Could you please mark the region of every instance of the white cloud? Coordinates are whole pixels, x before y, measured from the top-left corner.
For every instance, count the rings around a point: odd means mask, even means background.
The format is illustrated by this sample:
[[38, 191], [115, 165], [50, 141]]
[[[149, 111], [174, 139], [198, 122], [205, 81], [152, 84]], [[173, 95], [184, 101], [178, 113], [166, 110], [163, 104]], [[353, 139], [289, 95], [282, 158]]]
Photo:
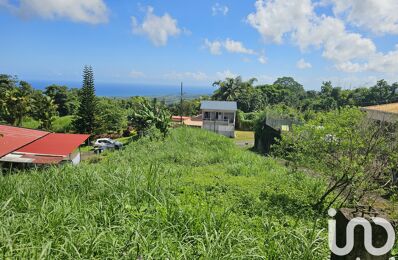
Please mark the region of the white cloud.
[[205, 39], [205, 47], [209, 49], [211, 54], [215, 55], [219, 55], [222, 54], [222, 49], [224, 49], [228, 52], [232, 53], [236, 53], [252, 55], [257, 54], [254, 50], [246, 48], [243, 44], [242, 42], [236, 41], [228, 38], [224, 41], [217, 41], [219, 40], [214, 41], [210, 41], [207, 39]]
[[311, 0], [271, 0], [266, 2], [262, 0], [257, 0], [255, 5], [256, 7], [256, 12], [248, 15], [247, 22], [258, 31], [265, 41], [272, 41], [278, 43], [283, 43], [283, 36], [295, 29], [307, 25], [309, 17], [313, 15], [313, 10]]
[[296, 64], [297, 68], [301, 69], [305, 69], [312, 68], [312, 66], [308, 61], [307, 63], [304, 59], [300, 59]]
[[368, 70], [372, 71], [385, 73], [394, 74], [398, 73], [398, 46], [396, 46], [394, 50], [387, 53], [388, 54], [378, 53], [376, 54], [370, 58], [368, 64], [364, 67]]
[[252, 55], [256, 53], [253, 50], [245, 48], [242, 42], [232, 40], [228, 38], [227, 38], [223, 44], [225, 49], [229, 52], [234, 53], [239, 53]]
[[297, 29], [294, 33], [293, 38], [300, 47], [301, 49], [305, 49], [310, 46], [323, 47], [323, 56], [328, 59], [340, 62], [348, 61], [352, 59], [365, 58], [369, 57], [369, 55], [375, 52], [376, 47], [370, 39], [362, 37], [360, 34], [347, 32], [344, 24], [341, 20], [332, 17], [322, 16], [313, 21], [309, 26]]
[[174, 72], [176, 71], [164, 74], [164, 78], [171, 80], [189, 80], [200, 81], [204, 81], [209, 79], [208, 75], [205, 73], [200, 71], [194, 72]]
[[[386, 73], [393, 73], [398, 72], [398, 49], [387, 53], [378, 52], [376, 46], [372, 40], [358, 33], [350, 32], [342, 19], [325, 15], [317, 15], [314, 9], [321, 2], [311, 2], [311, 0], [294, 0], [290, 1], [280, 0], [270, 0], [266, 2], [262, 0], [256, 0], [256, 12], [249, 14], [247, 18], [248, 23], [257, 30], [264, 40], [279, 43], [283, 43], [284, 38], [288, 37], [304, 51], [312, 47], [321, 49], [323, 57], [333, 62], [336, 69], [342, 71], [352, 73], [356, 72], [371, 71]], [[359, 26], [371, 26], [375, 19], [377, 32], [394, 32], [398, 19], [398, 7], [398, 1], [388, 0], [375, 1], [371, 0], [324, 0], [335, 4], [334, 13], [347, 13], [348, 20]], [[372, 7], [380, 17], [372, 19], [373, 16], [359, 15], [368, 12], [372, 12]]]
[[132, 30], [134, 34], [140, 35], [144, 35], [150, 39], [152, 43], [156, 46], [162, 46], [166, 45], [169, 37], [172, 36], [177, 36], [181, 33], [181, 29], [177, 26], [177, 20], [173, 18], [167, 13], [162, 16], [158, 16], [153, 13], [154, 9], [150, 5], [147, 9], [146, 16], [141, 25], [134, 16], [131, 17], [132, 23]]
[[258, 58], [258, 62], [260, 62], [262, 64], [266, 64], [267, 62], [267, 57], [266, 59], [265, 55], [260, 55]]
[[398, 0], [327, 0], [334, 5], [333, 10], [336, 15], [341, 15], [349, 22], [353, 25], [367, 29], [379, 34], [387, 33], [398, 34]]
[[217, 3], [212, 6], [212, 15], [215, 16], [219, 14], [221, 14], [225, 16], [225, 14], [226, 16], [229, 10], [228, 6], [219, 4], [220, 3]]
[[212, 42], [207, 39], [205, 39], [205, 47], [209, 49], [211, 54], [216, 55], [218, 55], [222, 54], [221, 47], [222, 49], [222, 43], [219, 41], [214, 41]]
[[21, 0], [17, 1], [5, 0], [0, 0], [0, 7], [3, 6], [14, 14], [24, 17], [38, 16], [45, 19], [55, 19], [66, 18], [75, 22], [84, 22], [93, 24], [104, 23], [108, 21], [108, 10], [106, 4], [101, 0], [70, 0], [66, 1], [54, 0]]
[[142, 71], [132, 70], [129, 74], [130, 77], [136, 79], [140, 78], [144, 78], [146, 76], [145, 73], [141, 72]]
[[220, 80], [224, 80], [226, 78], [236, 78], [237, 76], [238, 75], [233, 73], [229, 70], [225, 70], [221, 72], [217, 72], [216, 75], [216, 77]]
[[337, 69], [340, 71], [352, 73], [358, 72], [362, 72], [364, 69], [364, 68], [361, 64], [357, 63], [354, 63], [350, 61], [346, 61], [348, 62], [343, 62], [335, 65], [336, 69]]

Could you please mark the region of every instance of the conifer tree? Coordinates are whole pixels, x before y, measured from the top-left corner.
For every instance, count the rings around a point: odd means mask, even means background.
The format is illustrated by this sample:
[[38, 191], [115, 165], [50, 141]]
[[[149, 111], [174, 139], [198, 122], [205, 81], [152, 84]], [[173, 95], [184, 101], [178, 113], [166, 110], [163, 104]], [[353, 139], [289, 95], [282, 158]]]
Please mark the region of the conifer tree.
[[83, 72], [83, 85], [79, 95], [79, 100], [80, 102], [78, 111], [77, 116], [74, 122], [74, 126], [77, 132], [91, 134], [95, 131], [97, 123], [97, 99], [95, 95], [95, 91], [93, 70], [91, 66], [85, 66]]

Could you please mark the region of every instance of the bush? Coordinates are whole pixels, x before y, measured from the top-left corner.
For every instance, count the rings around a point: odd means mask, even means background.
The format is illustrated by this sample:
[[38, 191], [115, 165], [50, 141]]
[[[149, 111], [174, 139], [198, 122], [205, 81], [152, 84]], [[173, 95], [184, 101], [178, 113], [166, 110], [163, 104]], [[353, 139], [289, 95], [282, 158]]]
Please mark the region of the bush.
[[254, 129], [255, 121], [259, 114], [258, 112], [245, 113], [239, 110], [237, 112], [236, 124], [236, 128], [239, 130], [246, 131], [253, 131]]

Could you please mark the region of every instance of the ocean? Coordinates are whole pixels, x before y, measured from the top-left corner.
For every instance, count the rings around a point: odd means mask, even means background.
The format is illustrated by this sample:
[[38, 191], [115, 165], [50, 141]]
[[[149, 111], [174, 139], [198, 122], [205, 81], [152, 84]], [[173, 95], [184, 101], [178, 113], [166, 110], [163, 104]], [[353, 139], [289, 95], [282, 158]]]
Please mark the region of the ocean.
[[[110, 83], [96, 82], [95, 85], [96, 91], [96, 95], [100, 96], [115, 97], [143, 96], [159, 97], [160, 96], [174, 96], [180, 94], [180, 85], [176, 84], [175, 86], [165, 85], [134, 84], [122, 83]], [[192, 86], [188, 85], [183, 87], [183, 91], [184, 95], [191, 96], [208, 95], [212, 94], [215, 88], [211, 86]], [[61, 85], [65, 85], [69, 87], [80, 88], [82, 84], [81, 82], [55, 81], [38, 81], [32, 80], [28, 81], [34, 88], [43, 90], [47, 86], [54, 84]]]

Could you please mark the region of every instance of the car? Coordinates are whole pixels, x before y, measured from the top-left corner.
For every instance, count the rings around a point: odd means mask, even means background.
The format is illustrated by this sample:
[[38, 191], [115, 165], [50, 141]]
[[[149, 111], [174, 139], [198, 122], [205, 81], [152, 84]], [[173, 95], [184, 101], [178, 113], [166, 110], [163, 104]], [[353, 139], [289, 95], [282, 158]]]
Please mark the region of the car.
[[124, 146], [123, 145], [122, 143], [109, 138], [99, 138], [101, 139], [97, 139], [94, 144], [94, 148], [96, 149], [100, 148], [101, 150], [112, 149], [120, 149]]

